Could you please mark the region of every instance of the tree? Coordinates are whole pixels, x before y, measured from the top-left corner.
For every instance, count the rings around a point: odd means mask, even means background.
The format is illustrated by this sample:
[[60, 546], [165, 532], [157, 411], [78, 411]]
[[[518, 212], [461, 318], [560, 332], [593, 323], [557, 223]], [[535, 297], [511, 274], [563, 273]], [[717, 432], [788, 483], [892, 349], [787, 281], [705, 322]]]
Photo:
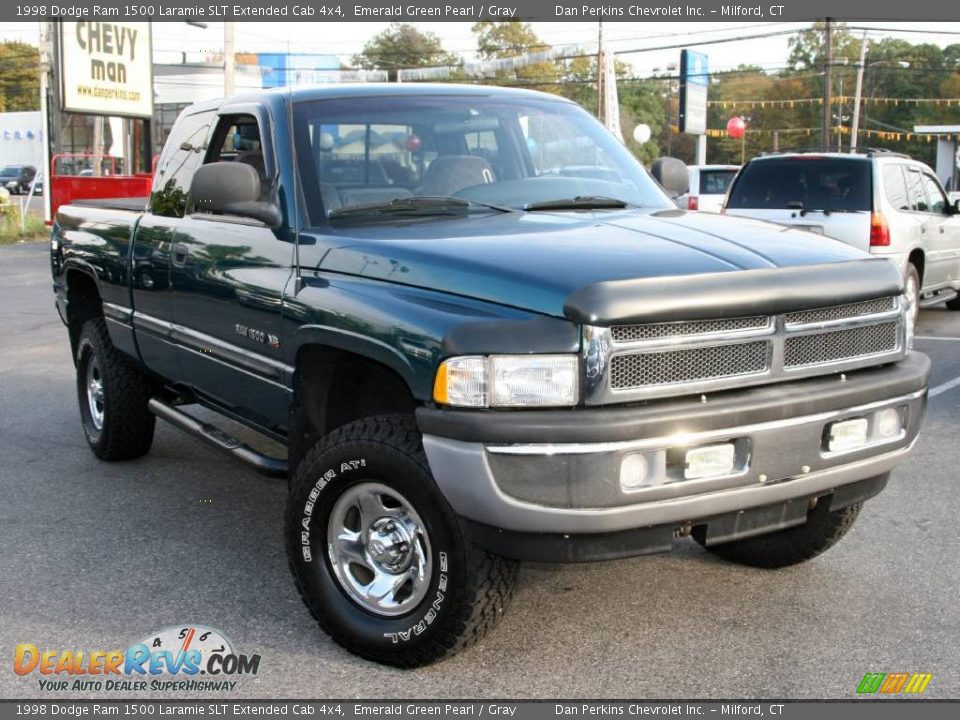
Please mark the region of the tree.
[[[504, 59], [549, 50], [551, 46], [539, 39], [529, 24], [517, 21], [497, 22], [484, 21], [475, 23], [471, 29], [477, 38], [478, 54], [484, 60]], [[518, 84], [554, 94], [562, 94], [559, 85], [562, 75], [562, 62], [547, 60], [517, 67], [514, 72]], [[500, 72], [498, 77], [506, 77], [506, 73]]]
[[404, 23], [393, 23], [385, 30], [368, 41], [360, 54], [353, 56], [353, 63], [365, 69], [379, 69], [388, 71], [390, 80], [396, 80], [397, 69], [452, 65], [460, 64], [459, 56], [444, 50], [440, 39], [433, 33], [420, 31], [410, 24]]
[[[798, 32], [796, 36], [790, 38], [788, 44], [790, 51], [787, 62], [789, 68], [795, 72], [803, 72], [811, 70], [821, 70], [825, 59], [825, 22], [816, 22], [809, 28]], [[855, 64], [858, 60], [862, 39], [849, 31], [844, 23], [834, 23], [832, 29], [833, 58], [835, 62]]]
[[511, 57], [549, 49], [550, 46], [539, 39], [533, 30], [529, 23], [515, 21], [497, 22], [485, 21], [475, 23], [470, 30], [477, 36], [478, 52], [482, 59], [495, 59]]
[[40, 67], [39, 48], [19, 41], [0, 42], [0, 111], [31, 111], [40, 109], [40, 91], [39, 87]]

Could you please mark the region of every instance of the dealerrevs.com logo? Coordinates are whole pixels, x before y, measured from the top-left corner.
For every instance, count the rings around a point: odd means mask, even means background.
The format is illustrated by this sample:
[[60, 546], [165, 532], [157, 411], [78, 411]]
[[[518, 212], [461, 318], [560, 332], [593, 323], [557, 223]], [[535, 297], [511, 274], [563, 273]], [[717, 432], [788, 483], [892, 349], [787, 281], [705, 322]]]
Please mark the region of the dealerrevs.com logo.
[[198, 625], [187, 625], [170, 628], [154, 633], [122, 650], [110, 650], [42, 649], [31, 642], [16, 645], [14, 657], [14, 672], [21, 676], [37, 676], [40, 691], [147, 691], [156, 692], [199, 691], [231, 691], [238, 685], [237, 676], [257, 675], [261, 658], [258, 654], [246, 655], [235, 652], [229, 640], [219, 631]]

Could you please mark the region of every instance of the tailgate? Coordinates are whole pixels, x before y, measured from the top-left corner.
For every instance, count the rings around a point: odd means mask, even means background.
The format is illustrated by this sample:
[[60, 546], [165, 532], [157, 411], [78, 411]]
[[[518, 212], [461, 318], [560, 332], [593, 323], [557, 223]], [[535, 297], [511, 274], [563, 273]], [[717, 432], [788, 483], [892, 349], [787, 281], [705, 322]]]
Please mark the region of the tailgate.
[[832, 212], [828, 214], [818, 211], [801, 212], [793, 209], [764, 209], [730, 208], [725, 213], [735, 216], [747, 217], [776, 223], [798, 229], [805, 230], [830, 237], [865, 251], [869, 251], [870, 225], [870, 213], [865, 211], [847, 212]]

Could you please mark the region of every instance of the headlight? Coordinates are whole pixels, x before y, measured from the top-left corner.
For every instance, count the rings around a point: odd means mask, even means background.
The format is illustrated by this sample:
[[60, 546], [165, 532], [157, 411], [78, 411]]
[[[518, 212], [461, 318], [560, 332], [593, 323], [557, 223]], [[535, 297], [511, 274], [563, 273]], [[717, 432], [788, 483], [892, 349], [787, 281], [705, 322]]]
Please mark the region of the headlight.
[[467, 356], [448, 359], [439, 367], [434, 386], [434, 399], [438, 404], [466, 407], [553, 407], [574, 405], [578, 402], [579, 387], [578, 358], [573, 355], [496, 355], [492, 356]]

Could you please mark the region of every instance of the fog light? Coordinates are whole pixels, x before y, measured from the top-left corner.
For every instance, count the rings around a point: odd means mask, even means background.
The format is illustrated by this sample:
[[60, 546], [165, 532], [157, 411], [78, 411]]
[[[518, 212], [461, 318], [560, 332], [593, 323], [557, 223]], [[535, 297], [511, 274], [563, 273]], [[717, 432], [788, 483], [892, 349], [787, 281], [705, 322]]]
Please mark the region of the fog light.
[[887, 408], [877, 413], [876, 418], [876, 430], [877, 434], [880, 438], [887, 439], [898, 436], [902, 431], [902, 427], [901, 414], [898, 408]]
[[626, 491], [635, 490], [641, 486], [646, 482], [648, 474], [648, 465], [646, 457], [641, 453], [632, 453], [625, 456], [621, 461], [620, 476], [620, 484], [622, 489]]
[[732, 442], [723, 444], [709, 445], [691, 449], [686, 452], [684, 476], [685, 479], [695, 479], [732, 474], [735, 467], [735, 446]]
[[868, 422], [866, 418], [856, 418], [848, 420], [840, 421], [832, 424], [828, 427], [829, 437], [828, 450], [832, 452], [843, 451], [866, 445], [868, 435]]

